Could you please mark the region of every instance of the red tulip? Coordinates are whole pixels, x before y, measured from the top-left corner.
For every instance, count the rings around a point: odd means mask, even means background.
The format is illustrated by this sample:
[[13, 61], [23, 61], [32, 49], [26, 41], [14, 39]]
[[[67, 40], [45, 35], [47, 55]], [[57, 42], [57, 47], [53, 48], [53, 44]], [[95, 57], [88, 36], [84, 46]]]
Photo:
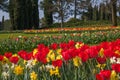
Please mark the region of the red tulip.
[[42, 48], [39, 52], [38, 50], [38, 52], [35, 56], [35, 57], [38, 61], [43, 63], [44, 64], [48, 63], [47, 62], [46, 57], [49, 52], [49, 48], [47, 47]]
[[3, 55], [7, 58], [9, 58], [13, 55], [12, 54], [11, 52], [7, 52]]
[[101, 48], [107, 49], [109, 47], [109, 43], [107, 42], [103, 42], [100, 44]]
[[23, 59], [25, 59], [27, 52], [23, 50], [22, 50], [18, 52], [18, 55]]
[[55, 67], [61, 67], [62, 65], [62, 60], [54, 60], [56, 61], [52, 61], [52, 65]]
[[109, 48], [104, 50], [104, 55], [106, 58], [110, 58], [114, 56], [116, 54], [112, 51], [113, 50]]
[[100, 73], [96, 75], [96, 79], [99, 80], [110, 80], [111, 72], [110, 70], [102, 70], [104, 71], [100, 71]]
[[58, 44], [56, 43], [54, 43], [50, 45], [50, 49], [51, 48], [54, 50], [56, 50], [58, 46]]
[[69, 48], [68, 47], [67, 43], [60, 43], [60, 48], [65, 49]]
[[17, 64], [17, 63], [19, 60], [20, 59], [16, 56], [14, 56], [10, 58], [10, 62], [11, 62], [15, 64]]
[[97, 46], [93, 46], [91, 47], [85, 51], [89, 56], [91, 58], [96, 58], [98, 55], [98, 51]]
[[62, 56], [64, 59], [64, 60], [68, 61], [67, 60], [71, 59], [71, 58], [68, 51], [64, 51], [66, 52], [62, 52]]
[[120, 64], [112, 64], [112, 69], [119, 73], [120, 73]]
[[2, 61], [4, 57], [1, 55], [0, 56], [0, 61]]
[[73, 48], [75, 44], [76, 43], [72, 40], [69, 40], [68, 47], [69, 48]]
[[97, 60], [98, 63], [103, 64], [106, 62], [106, 58], [104, 57], [98, 57]]
[[78, 56], [81, 58], [82, 62], [86, 62], [89, 58], [88, 54], [84, 52], [81, 52], [81, 54], [80, 52]]
[[40, 62], [44, 64], [46, 64], [47, 63], [46, 56], [45, 54], [42, 54], [38, 53], [40, 54], [36, 54], [36, 59]]
[[96, 80], [105, 80], [102, 75], [98, 74], [96, 74]]

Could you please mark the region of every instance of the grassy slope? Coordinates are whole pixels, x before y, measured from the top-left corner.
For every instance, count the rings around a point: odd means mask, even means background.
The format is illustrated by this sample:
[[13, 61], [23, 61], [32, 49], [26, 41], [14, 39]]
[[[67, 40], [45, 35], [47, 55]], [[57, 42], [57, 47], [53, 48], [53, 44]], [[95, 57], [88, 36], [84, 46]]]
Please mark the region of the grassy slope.
[[57, 35], [62, 35], [60, 34], [30, 34], [18, 33], [3, 33], [5, 34], [0, 34], [0, 40], [2, 40], [10, 38], [16, 38], [20, 36], [30, 37], [38, 35], [36, 36], [44, 36]]

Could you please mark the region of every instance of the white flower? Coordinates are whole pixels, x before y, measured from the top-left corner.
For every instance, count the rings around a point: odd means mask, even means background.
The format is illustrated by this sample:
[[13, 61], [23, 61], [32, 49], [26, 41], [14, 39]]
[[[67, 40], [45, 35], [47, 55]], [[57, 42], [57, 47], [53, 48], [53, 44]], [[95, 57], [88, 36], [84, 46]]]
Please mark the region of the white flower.
[[52, 65], [47, 64], [45, 67], [46, 70], [54, 69], [55, 67]]
[[12, 64], [11, 69], [14, 69], [15, 65], [16, 64]]
[[18, 35], [18, 38], [22, 38], [21, 34], [19, 37]]
[[112, 57], [111, 59], [110, 57], [110, 63], [116, 63], [116, 57]]
[[65, 36], [67, 36], [67, 33], [65, 33]]
[[10, 76], [8, 72], [3, 72], [2, 75], [3, 78], [8, 79], [9, 75]]
[[4, 64], [3, 66], [3, 70], [8, 70], [9, 69], [9, 65], [8, 64]]
[[29, 60], [28, 62], [27, 60], [26, 68], [30, 68], [29, 69], [33, 67], [35, 65], [34, 60]]
[[50, 71], [48, 70], [56, 68], [52, 65], [49, 64], [45, 65], [40, 66], [40, 68], [38, 68], [42, 71], [43, 70]]
[[120, 64], [120, 58], [117, 58], [117, 62], [116, 63]]

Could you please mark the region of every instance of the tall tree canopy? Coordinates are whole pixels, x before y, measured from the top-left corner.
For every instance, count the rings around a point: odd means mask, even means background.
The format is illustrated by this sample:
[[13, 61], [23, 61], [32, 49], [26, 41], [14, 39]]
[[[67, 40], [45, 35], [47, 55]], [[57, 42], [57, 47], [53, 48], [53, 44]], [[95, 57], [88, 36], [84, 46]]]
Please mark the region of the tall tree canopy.
[[8, 0], [0, 0], [0, 9], [4, 11], [8, 11]]
[[12, 25], [13, 28], [11, 29], [17, 30], [30, 29], [35, 28], [36, 30], [39, 26], [39, 17], [38, 4], [38, 0], [10, 0], [9, 3], [9, 9], [10, 17]]

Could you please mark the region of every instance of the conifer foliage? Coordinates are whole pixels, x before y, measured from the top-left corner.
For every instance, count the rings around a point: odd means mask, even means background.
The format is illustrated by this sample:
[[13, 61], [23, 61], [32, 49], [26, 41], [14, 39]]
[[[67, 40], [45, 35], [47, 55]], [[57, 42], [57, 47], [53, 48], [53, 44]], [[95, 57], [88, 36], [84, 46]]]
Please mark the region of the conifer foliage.
[[12, 27], [13, 30], [17, 30], [30, 29], [35, 28], [36, 30], [39, 26], [39, 17], [38, 4], [38, 0], [10, 0], [9, 3], [9, 10], [10, 16]]

